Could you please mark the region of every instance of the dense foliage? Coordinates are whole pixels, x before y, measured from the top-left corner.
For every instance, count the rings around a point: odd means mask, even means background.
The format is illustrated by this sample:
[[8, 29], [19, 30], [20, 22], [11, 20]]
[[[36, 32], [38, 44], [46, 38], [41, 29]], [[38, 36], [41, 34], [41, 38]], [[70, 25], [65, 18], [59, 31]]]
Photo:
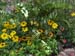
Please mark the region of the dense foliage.
[[[69, 18], [74, 17], [75, 17], [75, 12], [73, 12], [67, 13], [67, 11], [72, 9], [72, 5], [71, 4], [63, 3], [51, 2], [48, 0], [28, 0], [28, 1], [16, 3], [15, 6], [9, 6], [11, 7], [10, 9], [6, 8], [6, 10], [2, 8], [4, 8], [5, 7], [1, 7], [0, 12], [0, 55], [3, 56], [7, 55], [12, 56], [26, 56], [30, 55], [39, 56], [48, 56], [52, 54], [53, 53], [58, 54], [58, 43], [61, 43], [63, 47], [71, 46], [69, 45], [73, 43], [74, 43], [74, 42], [73, 38], [74, 40], [71, 24], [70, 26]], [[3, 6], [7, 4], [3, 1], [2, 3], [1, 1], [1, 5]]]

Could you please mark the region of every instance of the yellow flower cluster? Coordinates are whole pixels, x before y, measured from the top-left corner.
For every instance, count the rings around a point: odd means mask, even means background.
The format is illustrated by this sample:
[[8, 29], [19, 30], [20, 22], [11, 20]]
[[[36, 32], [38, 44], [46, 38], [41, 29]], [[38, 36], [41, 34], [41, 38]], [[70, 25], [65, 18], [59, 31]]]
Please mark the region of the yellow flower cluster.
[[[4, 40], [8, 40], [8, 39], [15, 43], [17, 42], [26, 41], [27, 43], [27, 45], [31, 45], [32, 43], [31, 37], [24, 37], [20, 36], [22, 37], [21, 39], [18, 35], [18, 31], [16, 30], [18, 27], [19, 26], [21, 30], [21, 33], [25, 33], [29, 31], [28, 25], [26, 21], [21, 21], [20, 24], [12, 23], [9, 21], [5, 21], [3, 24], [3, 29], [1, 31], [2, 33], [0, 35], [0, 39]], [[58, 24], [56, 23], [52, 20], [48, 20], [48, 24], [50, 27], [51, 25], [53, 29], [57, 29], [58, 28]], [[39, 23], [36, 21], [32, 21], [34, 20], [30, 21], [30, 25], [33, 26], [39, 26]], [[45, 32], [45, 29], [40, 28], [35, 31], [40, 32], [40, 34], [41, 34]], [[0, 48], [5, 47], [7, 45], [4, 43], [0, 43]], [[52, 32], [50, 32], [47, 34], [51, 37], [55, 36], [54, 35], [54, 33]], [[17, 27], [17, 25], [18, 25], [18, 26]]]
[[53, 29], [57, 29], [58, 28], [58, 24], [51, 20], [48, 20], [48, 25], [52, 26]]
[[7, 21], [3, 23], [3, 26], [8, 29], [12, 29], [16, 28], [16, 24], [15, 23], [11, 24], [9, 24], [11, 23]]
[[21, 28], [22, 26], [22, 31], [25, 32], [29, 31], [28, 30], [27, 23], [26, 21], [22, 21], [20, 24]]

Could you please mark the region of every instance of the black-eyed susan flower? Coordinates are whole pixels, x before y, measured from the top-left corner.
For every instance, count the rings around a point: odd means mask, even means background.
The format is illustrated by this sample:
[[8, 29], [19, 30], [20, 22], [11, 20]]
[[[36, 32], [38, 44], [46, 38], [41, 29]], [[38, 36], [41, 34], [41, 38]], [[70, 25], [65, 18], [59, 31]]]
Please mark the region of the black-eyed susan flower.
[[50, 32], [48, 33], [49, 37], [53, 37], [54, 35], [54, 33], [52, 32]]
[[2, 32], [7, 32], [7, 29], [2, 29]]
[[11, 31], [10, 35], [12, 38], [15, 34], [16, 36], [16, 31]]
[[72, 11], [71, 16], [75, 16], [75, 12], [73, 12]]
[[6, 33], [2, 33], [1, 35], [1, 39], [5, 40], [8, 39], [8, 34]]
[[7, 28], [9, 27], [10, 23], [8, 22], [4, 22], [3, 26]]
[[11, 25], [10, 24], [10, 29], [12, 29], [16, 28], [16, 24], [15, 23]]
[[18, 36], [14, 36], [11, 38], [13, 42], [18, 42], [19, 41], [19, 37]]
[[57, 23], [53, 23], [52, 26], [53, 29], [55, 29], [59, 26], [58, 25]]
[[41, 33], [45, 32], [44, 31], [43, 29], [38, 29], [37, 31]]
[[47, 24], [48, 22], [48, 25], [51, 25], [55, 22], [51, 20], [48, 20]]
[[6, 47], [6, 43], [5, 42], [1, 42], [0, 44], [0, 48], [2, 48]]
[[27, 26], [27, 22], [25, 21], [23, 21], [19, 24], [23, 27]]
[[22, 28], [23, 33], [24, 32], [27, 32], [29, 30], [28, 27], [26, 27]]

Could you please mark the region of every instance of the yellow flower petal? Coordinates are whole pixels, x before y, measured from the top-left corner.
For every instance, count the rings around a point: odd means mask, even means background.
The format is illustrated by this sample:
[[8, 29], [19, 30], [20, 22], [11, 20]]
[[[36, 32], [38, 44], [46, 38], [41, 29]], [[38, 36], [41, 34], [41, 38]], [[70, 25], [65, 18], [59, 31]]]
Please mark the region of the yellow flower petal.
[[55, 22], [51, 20], [48, 20], [47, 24], [48, 22], [48, 25], [51, 25]]
[[73, 12], [72, 11], [71, 16], [75, 16], [75, 12]]
[[5, 40], [8, 39], [8, 34], [6, 33], [2, 33], [1, 35], [1, 39]]
[[2, 32], [6, 32], [8, 30], [6, 29], [2, 29]]
[[23, 32], [27, 32], [28, 31], [28, 27], [24, 27], [26, 28], [22, 28], [22, 30]]
[[10, 23], [8, 22], [4, 22], [3, 26], [7, 28], [9, 27]]
[[53, 23], [52, 26], [53, 29], [55, 29], [59, 26], [58, 25], [57, 23]]
[[3, 42], [1, 43], [0, 44], [0, 48], [4, 48], [6, 45], [7, 44]]
[[25, 21], [23, 21], [19, 24], [23, 27], [27, 26], [27, 22]]
[[14, 36], [11, 38], [13, 42], [18, 42], [19, 41], [19, 37], [18, 36]]
[[10, 33], [11, 37], [13, 37], [16, 33], [16, 31], [13, 31]]

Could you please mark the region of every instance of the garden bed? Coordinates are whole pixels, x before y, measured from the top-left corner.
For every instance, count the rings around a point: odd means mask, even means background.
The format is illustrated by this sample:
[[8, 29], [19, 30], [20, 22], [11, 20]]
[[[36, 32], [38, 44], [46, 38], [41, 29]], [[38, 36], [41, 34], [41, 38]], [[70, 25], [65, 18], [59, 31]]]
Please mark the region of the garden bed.
[[[71, 22], [74, 24], [72, 20], [70, 20], [75, 18], [75, 11], [73, 11], [73, 6], [71, 4], [65, 3], [67, 4], [63, 3], [55, 2], [51, 2], [48, 0], [38, 0], [34, 1], [36, 0], [21, 1], [19, 2], [16, 0], [17, 1], [16, 4], [13, 5], [11, 1], [6, 2], [2, 0], [1, 0], [1, 4], [2, 6], [0, 10], [0, 52], [1, 56], [9, 56], [7, 55], [12, 56], [59, 56], [64, 55], [62, 56], [69, 55], [74, 56], [75, 54], [71, 53], [72, 54], [67, 54], [71, 51], [68, 50], [72, 50], [72, 52], [75, 52], [75, 50], [70, 48], [74, 48], [75, 46], [75, 41], [74, 32], [73, 28], [74, 30], [74, 25], [71, 24]], [[3, 7], [6, 6], [6, 8]]]

